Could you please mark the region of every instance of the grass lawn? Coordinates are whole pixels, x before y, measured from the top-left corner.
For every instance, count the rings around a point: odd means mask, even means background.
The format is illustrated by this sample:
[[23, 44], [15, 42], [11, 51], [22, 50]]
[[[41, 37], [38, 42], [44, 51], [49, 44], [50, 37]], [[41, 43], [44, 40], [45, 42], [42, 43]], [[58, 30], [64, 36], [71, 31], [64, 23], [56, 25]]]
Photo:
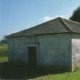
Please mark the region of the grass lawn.
[[[53, 74], [55, 73], [51, 74], [46, 74], [48, 75], [42, 74], [37, 74], [39, 73], [35, 74], [28, 74], [25, 69], [25, 67], [21, 67], [17, 68], [19, 67], [16, 68], [13, 64], [12, 67], [10, 64], [8, 67], [7, 63], [3, 63], [8, 61], [8, 57], [0, 57], [0, 60], [1, 64], [4, 64], [2, 68], [3, 68], [4, 72], [3, 70], [1, 74], [2, 76], [2, 78], [9, 78], [7, 77], [12, 78], [10, 77], [14, 78], [20, 78], [18, 79], [22, 78], [21, 79], [23, 78], [23, 80], [29, 79], [36, 80], [80, 80], [80, 69], [78, 69], [73, 72], [68, 72]], [[19, 64], [18, 66], [20, 66]], [[21, 75], [21, 73], [22, 73], [22, 74]], [[0, 75], [0, 77], [1, 77], [1, 76]], [[16, 77], [14, 77], [14, 76], [15, 76]]]
[[23, 80], [31, 79], [32, 80], [80, 80], [80, 69], [78, 69], [73, 72], [68, 72], [60, 73], [54, 74], [56, 73], [50, 74], [46, 74], [48, 75], [42, 74], [37, 74], [39, 73], [35, 74], [31, 74], [27, 73], [25, 69], [27, 67], [18, 67], [18, 66], [22, 66], [20, 65], [17, 66], [17, 69], [16, 66], [12, 65], [7, 66], [9, 65], [6, 64], [8, 63], [3, 63], [9, 61], [8, 60], [8, 57], [0, 57], [0, 62], [4, 62], [2, 63], [0, 63], [1, 64], [5, 64], [2, 66], [3, 70], [0, 77], [5, 78], [9, 78], [7, 77], [12, 78], [10, 77], [15, 78], [20, 78], [18, 79], [22, 78], [21, 79], [23, 78]]
[[8, 61], [8, 57], [0, 57], [0, 62], [7, 62]]
[[80, 69], [75, 70], [77, 71], [71, 72], [66, 72], [62, 74], [51, 74], [50, 76], [50, 74], [45, 76], [41, 76], [41, 77], [34, 79], [37, 80], [80, 80]]
[[8, 45], [4, 44], [5, 45], [0, 45], [0, 57], [8, 56]]
[[[45, 74], [47, 75], [43, 74], [38, 74], [40, 73], [32, 74], [33, 73], [29, 74], [26, 70], [26, 67], [24, 67], [21, 65], [17, 65], [17, 67], [13, 65], [8, 65], [10, 64], [4, 63], [5, 62], [9, 61], [8, 60], [8, 57], [0, 57], [0, 62], [2, 62], [4, 62], [3, 63], [0, 63], [1, 64], [3, 64], [2, 69], [3, 67], [3, 70], [0, 76], [1, 79], [4, 79], [2, 78], [6, 79], [10, 78], [8, 79], [13, 78], [11, 79], [15, 78], [19, 79], [17, 78], [25, 80], [29, 79], [32, 80], [80, 80], [80, 69], [76, 69], [74, 72], [70, 72], [58, 73], [54, 74], [56, 73], [50, 74]], [[20, 66], [21, 66], [21, 67], [20, 68]]]

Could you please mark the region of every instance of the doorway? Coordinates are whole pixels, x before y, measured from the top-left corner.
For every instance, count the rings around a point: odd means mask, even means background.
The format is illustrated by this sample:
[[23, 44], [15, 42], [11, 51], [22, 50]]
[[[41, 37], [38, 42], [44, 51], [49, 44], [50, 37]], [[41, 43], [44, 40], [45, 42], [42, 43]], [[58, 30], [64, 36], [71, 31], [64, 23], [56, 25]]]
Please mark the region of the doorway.
[[36, 71], [37, 65], [37, 54], [36, 56], [37, 51], [36, 47], [28, 47], [28, 59], [29, 67], [29, 71], [32, 72]]

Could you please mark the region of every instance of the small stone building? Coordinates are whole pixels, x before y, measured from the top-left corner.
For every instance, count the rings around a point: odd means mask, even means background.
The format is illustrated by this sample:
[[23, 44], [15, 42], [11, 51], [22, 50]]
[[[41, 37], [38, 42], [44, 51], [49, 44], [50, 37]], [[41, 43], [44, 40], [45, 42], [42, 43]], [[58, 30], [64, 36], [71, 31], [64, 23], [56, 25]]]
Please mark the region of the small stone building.
[[8, 56], [8, 60], [11, 61], [21, 61], [25, 62], [31, 66], [37, 67], [38, 66], [53, 66], [57, 65], [64, 66], [69, 70], [73, 71], [75, 68], [80, 66], [80, 23], [74, 21], [68, 20], [58, 17], [58, 18], [52, 20], [38, 25], [25, 30], [19, 31], [21, 32], [14, 33], [10, 35], [7, 36], [8, 42], [8, 52], [9, 50]]

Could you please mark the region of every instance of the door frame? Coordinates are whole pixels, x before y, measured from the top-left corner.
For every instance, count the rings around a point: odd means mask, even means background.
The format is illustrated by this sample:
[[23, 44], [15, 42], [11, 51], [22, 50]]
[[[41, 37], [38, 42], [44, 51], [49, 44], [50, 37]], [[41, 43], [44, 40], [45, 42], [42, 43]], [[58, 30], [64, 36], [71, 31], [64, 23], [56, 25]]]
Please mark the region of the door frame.
[[[36, 60], [37, 60], [37, 63], [36, 63], [37, 66], [39, 64], [39, 47], [38, 47], [38, 43], [35, 44], [35, 43], [28, 43], [26, 47], [27, 47], [27, 56], [28, 56], [28, 47], [36, 47]], [[29, 63], [29, 61], [28, 62]], [[28, 57], [27, 58], [28, 58]], [[29, 60], [29, 59], [28, 59]]]
[[[34, 71], [36, 71], [37, 65], [37, 48], [35, 47], [28, 47], [28, 62], [29, 70]], [[31, 52], [31, 50], [32, 50], [32, 51]]]

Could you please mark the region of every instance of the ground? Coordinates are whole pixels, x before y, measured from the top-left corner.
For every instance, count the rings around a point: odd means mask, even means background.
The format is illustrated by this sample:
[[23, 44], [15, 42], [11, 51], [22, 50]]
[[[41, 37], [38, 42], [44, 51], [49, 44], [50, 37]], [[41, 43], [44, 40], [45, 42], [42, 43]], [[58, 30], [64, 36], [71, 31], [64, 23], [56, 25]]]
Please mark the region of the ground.
[[[26, 67], [24, 67], [25, 65], [24, 63], [23, 66], [19, 64], [13, 65], [13, 63], [9, 63], [7, 62], [7, 58], [2, 58], [2, 60], [4, 61], [0, 61], [0, 70], [1, 74], [0, 72], [0, 78], [3, 79], [12, 79], [12, 78], [16, 79], [17, 77], [17, 79], [30, 80], [79, 80], [80, 78], [80, 69], [78, 69], [73, 72], [65, 72], [61, 73], [61, 72], [54, 73], [54, 72], [50, 74], [51, 73], [44, 73], [46, 74], [42, 73], [41, 74], [39, 73], [33, 73], [35, 74], [31, 73], [28, 73], [28, 70], [24, 68]], [[0, 59], [1, 60], [1, 58]]]

